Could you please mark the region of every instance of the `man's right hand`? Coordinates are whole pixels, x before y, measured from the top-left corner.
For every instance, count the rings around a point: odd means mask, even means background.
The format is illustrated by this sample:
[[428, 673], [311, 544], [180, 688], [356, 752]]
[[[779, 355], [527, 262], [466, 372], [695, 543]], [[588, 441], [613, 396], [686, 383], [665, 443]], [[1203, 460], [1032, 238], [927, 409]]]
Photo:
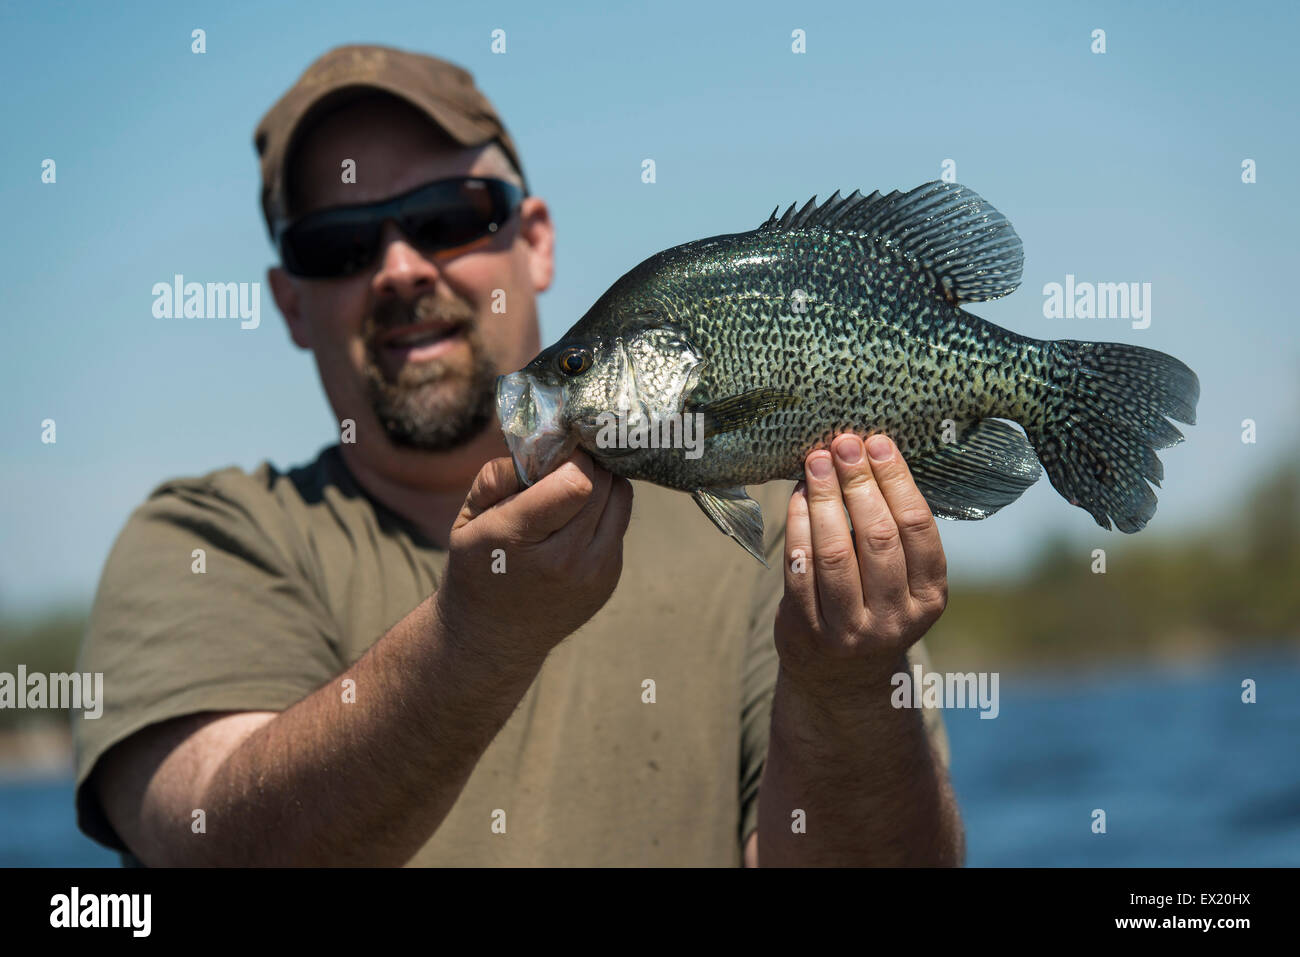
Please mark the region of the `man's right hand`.
[[[116, 831], [146, 864], [354, 864], [396, 866], [407, 862], [442, 824], [487, 746], [517, 707], [551, 649], [595, 614], [612, 593], [621, 572], [622, 542], [630, 514], [631, 486], [580, 455], [531, 487], [521, 489], [508, 458], [491, 461], [480, 471], [450, 535], [450, 557], [441, 586], [339, 676], [384, 693], [360, 695], [355, 703], [344, 703], [333, 681], [281, 712], [203, 712], [153, 724], [121, 741], [100, 760], [93, 785]], [[197, 842], [190, 827], [194, 807], [207, 810], [209, 833]], [[492, 552], [503, 549], [507, 573], [494, 575]], [[351, 773], [360, 766], [385, 769], [378, 776]]]
[[452, 631], [473, 638], [476, 644], [486, 639], [500, 642], [498, 651], [536, 655], [539, 659], [593, 616], [611, 596], [622, 570], [622, 541], [631, 515], [632, 484], [595, 465], [587, 454], [581, 451], [530, 487], [521, 486], [509, 457], [491, 460], [480, 470], [450, 533], [448, 565], [436, 596], [437, 615]]

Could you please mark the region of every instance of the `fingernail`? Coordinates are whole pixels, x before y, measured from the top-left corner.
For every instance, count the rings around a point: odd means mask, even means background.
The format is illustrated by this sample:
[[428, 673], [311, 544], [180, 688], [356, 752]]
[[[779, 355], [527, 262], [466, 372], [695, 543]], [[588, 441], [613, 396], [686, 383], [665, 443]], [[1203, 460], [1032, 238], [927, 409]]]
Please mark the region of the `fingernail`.
[[836, 445], [836, 454], [841, 462], [852, 465], [858, 463], [862, 457], [862, 442], [856, 435], [848, 438], [842, 438]]
[[885, 462], [891, 457], [892, 451], [892, 443], [885, 435], [877, 435], [871, 437], [868, 441], [867, 446], [869, 454], [874, 461], [881, 462]]
[[820, 454], [811, 458], [808, 464], [808, 470], [813, 477], [821, 479], [829, 477], [833, 473], [833, 468], [830, 456]]

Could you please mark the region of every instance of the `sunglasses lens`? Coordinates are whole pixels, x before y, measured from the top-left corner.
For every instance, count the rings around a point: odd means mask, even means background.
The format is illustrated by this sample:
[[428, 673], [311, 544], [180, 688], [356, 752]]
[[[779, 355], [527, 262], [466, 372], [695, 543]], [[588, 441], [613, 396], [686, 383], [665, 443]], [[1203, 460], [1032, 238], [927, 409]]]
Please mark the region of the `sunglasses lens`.
[[339, 210], [319, 217], [309, 217], [290, 229], [284, 236], [283, 247], [286, 268], [296, 275], [314, 277], [343, 276], [363, 269], [372, 261], [381, 225], [368, 217]]
[[430, 194], [424, 202], [413, 202], [407, 211], [404, 224], [405, 231], [414, 243], [426, 250], [447, 249], [465, 245], [493, 233], [509, 216], [513, 206], [505, 184], [485, 180], [471, 179], [458, 184], [453, 195], [434, 196]]
[[427, 251], [449, 249], [465, 245], [489, 235], [506, 222], [524, 194], [518, 187], [503, 181], [479, 178], [463, 178], [435, 182], [394, 200], [362, 206], [327, 209], [304, 217], [281, 234], [281, 254], [286, 270], [295, 275], [314, 278], [342, 277], [364, 269], [373, 264], [385, 220], [396, 219], [410, 242]]

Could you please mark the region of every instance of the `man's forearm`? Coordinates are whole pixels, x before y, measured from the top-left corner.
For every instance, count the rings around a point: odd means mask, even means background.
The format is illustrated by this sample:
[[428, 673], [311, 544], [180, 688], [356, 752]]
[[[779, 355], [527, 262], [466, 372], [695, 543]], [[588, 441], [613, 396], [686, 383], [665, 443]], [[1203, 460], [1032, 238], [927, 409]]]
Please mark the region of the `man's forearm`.
[[[428, 840], [450, 811], [481, 755], [517, 706], [543, 664], [532, 655], [488, 651], [500, 647], [466, 631], [458, 622], [442, 620], [431, 597], [395, 626], [347, 671], [252, 733], [224, 762], [202, 791], [208, 831], [201, 840], [180, 845], [185, 863], [402, 865]], [[342, 681], [355, 680], [355, 702], [344, 702]]]
[[[762, 866], [887, 865], [959, 865], [964, 858], [964, 839], [960, 816], [946, 771], [931, 747], [919, 710], [892, 708], [887, 674], [844, 694], [815, 694], [803, 688], [781, 669], [775, 687], [768, 753], [759, 791], [758, 864]], [[804, 833], [794, 829], [796, 809], [804, 812]]]

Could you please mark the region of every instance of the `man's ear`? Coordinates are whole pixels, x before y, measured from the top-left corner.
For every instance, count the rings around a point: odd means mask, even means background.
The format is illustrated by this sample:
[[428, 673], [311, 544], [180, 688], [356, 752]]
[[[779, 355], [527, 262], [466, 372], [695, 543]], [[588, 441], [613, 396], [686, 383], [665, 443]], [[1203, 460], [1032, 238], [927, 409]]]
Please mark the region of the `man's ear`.
[[520, 235], [529, 245], [529, 270], [535, 292], [543, 292], [551, 285], [554, 275], [554, 228], [546, 202], [538, 197], [527, 197], [520, 206]]
[[311, 343], [308, 327], [299, 310], [299, 302], [296, 288], [289, 274], [282, 267], [277, 266], [268, 268], [267, 278], [277, 307], [285, 320], [292, 340], [300, 349], [311, 349]]

